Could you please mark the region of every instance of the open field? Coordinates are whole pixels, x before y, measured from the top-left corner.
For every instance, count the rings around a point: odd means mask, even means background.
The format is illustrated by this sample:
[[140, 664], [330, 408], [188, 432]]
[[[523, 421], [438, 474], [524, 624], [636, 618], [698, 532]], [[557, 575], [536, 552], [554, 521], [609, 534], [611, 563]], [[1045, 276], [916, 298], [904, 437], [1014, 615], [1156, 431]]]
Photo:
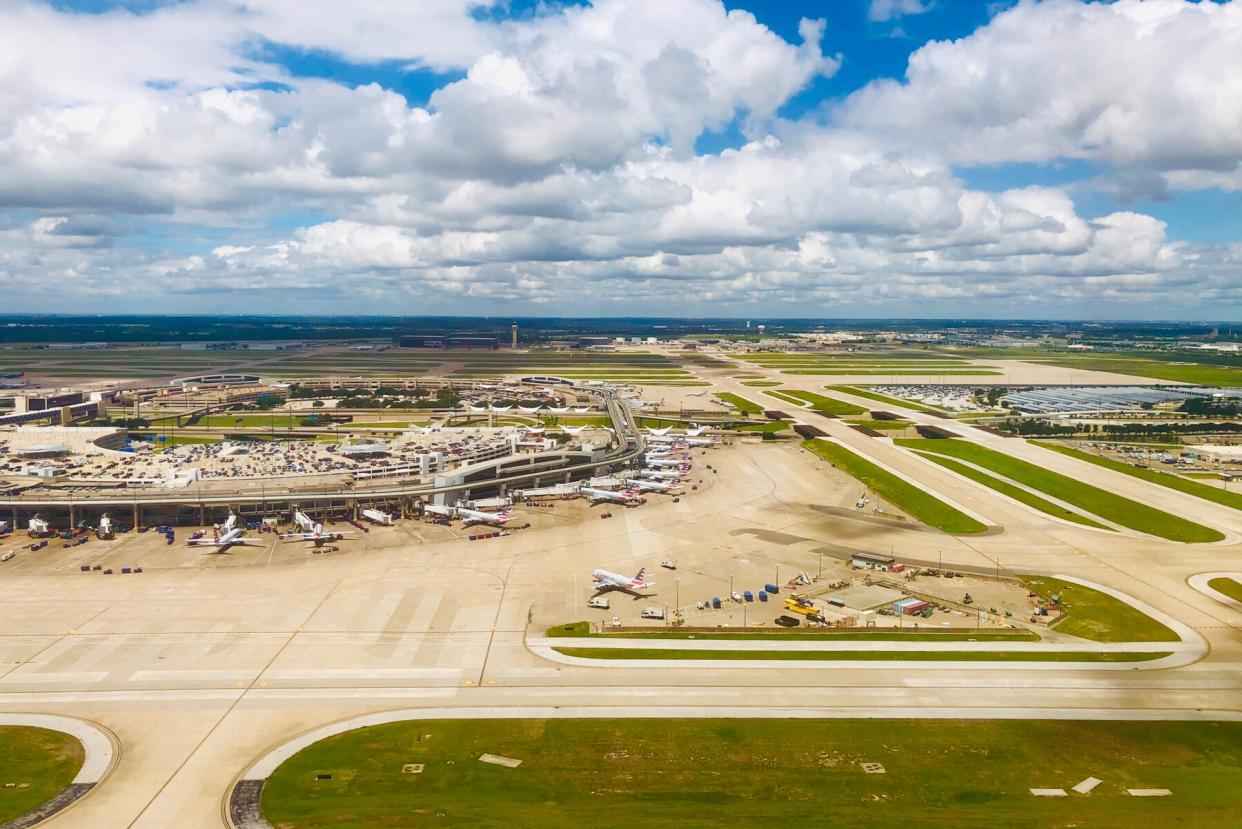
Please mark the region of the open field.
[[775, 433], [786, 430], [790, 425], [783, 421], [769, 421], [769, 422], [746, 424], [740, 425], [736, 427], [735, 431], [742, 433]]
[[809, 440], [802, 445], [857, 479], [877, 495], [923, 523], [951, 534], [973, 534], [985, 532], [986, 526], [936, 498], [914, 485], [891, 474], [838, 444], [821, 440]]
[[1236, 509], [1242, 510], [1242, 494], [1203, 484], [1172, 474], [1153, 469], [1138, 468], [1130, 464], [1092, 454], [1078, 449], [1044, 441], [1030, 441], [1048, 449], [1163, 486], [1215, 502]]
[[1178, 641], [1179, 637], [1174, 631], [1131, 606], [1111, 596], [1090, 588], [1046, 576], [1022, 576], [1022, 582], [1046, 600], [1054, 594], [1060, 594], [1065, 614], [1055, 625], [1056, 631], [1100, 642], [1151, 642]]
[[867, 409], [833, 398], [812, 392], [793, 390], [775, 392], [769, 391], [764, 393], [782, 400], [799, 404], [809, 404], [813, 410], [841, 416], [860, 415], [867, 413]]
[[1242, 386], [1242, 360], [1237, 356], [1182, 353], [1124, 352], [1079, 353], [1059, 352], [1036, 348], [963, 348], [943, 352], [943, 356], [959, 355], [965, 357], [1022, 360], [1073, 369], [1108, 372], [1152, 379], [1212, 386]]
[[970, 463], [1071, 504], [1090, 514], [1122, 526], [1170, 540], [1194, 543], [1219, 541], [1225, 536], [1216, 530], [1159, 510], [997, 451], [966, 441], [954, 439], [898, 439], [895, 443], [904, 447], [948, 456]]
[[0, 824], [21, 816], [53, 797], [70, 784], [82, 765], [84, 757], [81, 743], [70, 735], [46, 729], [21, 726], [4, 726], [0, 731], [0, 783], [17, 785], [0, 787]]
[[1214, 578], [1208, 582], [1208, 586], [1217, 591], [1238, 601], [1242, 601], [1242, 584], [1234, 579], [1226, 577]]
[[[1176, 826], [1225, 826], [1236, 816], [1236, 789], [1242, 782], [1242, 726], [1236, 723], [1137, 723], [1133, 722], [842, 720], [563, 720], [416, 721], [378, 726], [326, 739], [290, 759], [268, 780], [261, 799], [265, 817], [276, 826], [295, 829], [428, 826], [469, 827], [546, 827], [719, 826], [725, 813], [730, 824], [778, 825], [804, 822], [808, 815], [830, 816], [830, 826], [869, 827], [899, 822], [916, 813], [924, 826], [1127, 826], [1140, 821]], [[1069, 787], [1092, 774], [1105, 781], [1088, 797], [1034, 798], [1030, 787]], [[1175, 794], [1166, 798], [1134, 798], [1124, 792], [1134, 787], [1163, 787]], [[484, 752], [523, 760], [517, 769], [477, 762]], [[405, 763], [424, 763], [422, 775], [401, 775]], [[863, 762], [883, 763], [884, 774], [865, 774]]]
[[1022, 488], [987, 474], [975, 468], [944, 457], [929, 453], [920, 453], [929, 460], [1047, 514], [1083, 525], [1099, 529], [1111, 529], [1099, 523], [1038, 496]]
[[845, 385], [833, 385], [825, 387], [830, 390], [834, 390], [892, 405], [901, 406], [918, 411], [931, 412], [945, 412], [942, 409], [913, 401], [908, 401], [888, 396], [863, 388]]
[[762, 413], [763, 407], [738, 395], [730, 393], [722, 393], [718, 395], [719, 399], [744, 414], [750, 415]]

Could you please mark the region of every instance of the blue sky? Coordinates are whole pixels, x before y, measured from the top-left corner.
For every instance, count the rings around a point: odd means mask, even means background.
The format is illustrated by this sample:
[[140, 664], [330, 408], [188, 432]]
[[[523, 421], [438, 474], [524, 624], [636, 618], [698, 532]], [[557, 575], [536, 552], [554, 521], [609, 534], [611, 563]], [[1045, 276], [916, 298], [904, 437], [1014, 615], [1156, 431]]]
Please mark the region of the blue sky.
[[311, 311], [459, 313], [645, 313], [666, 304], [670, 289], [696, 313], [790, 315], [1078, 316], [1197, 317], [1242, 314], [1242, 57], [1242, 17], [1234, 3], [1172, 0], [953, 2], [942, 0], [663, 0], [599, 0], [579, 3], [380, 0], [357, 8], [314, 0], [179, 1], [19, 0], [0, 12], [12, 59], [1, 80], [17, 102], [0, 116], [0, 286], [21, 310], [127, 310], [137, 289], [154, 310], [252, 310], [258, 296], [277, 301], [296, 290]]

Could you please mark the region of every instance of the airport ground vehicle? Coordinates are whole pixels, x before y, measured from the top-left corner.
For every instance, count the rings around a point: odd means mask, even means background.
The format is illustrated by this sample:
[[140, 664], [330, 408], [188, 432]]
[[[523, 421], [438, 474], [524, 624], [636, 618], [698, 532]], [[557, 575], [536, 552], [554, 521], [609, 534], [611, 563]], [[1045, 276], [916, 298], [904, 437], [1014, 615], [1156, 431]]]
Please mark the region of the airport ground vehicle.
[[588, 607], [600, 609], [609, 609], [610, 605], [608, 598], [600, 597], [596, 597], [588, 600]]
[[648, 607], [643, 610], [641, 614], [641, 618], [646, 619], [651, 619], [662, 620], [666, 617], [663, 609], [658, 607]]
[[797, 618], [787, 615], [778, 616], [774, 621], [778, 626], [790, 628], [799, 626], [800, 622]]

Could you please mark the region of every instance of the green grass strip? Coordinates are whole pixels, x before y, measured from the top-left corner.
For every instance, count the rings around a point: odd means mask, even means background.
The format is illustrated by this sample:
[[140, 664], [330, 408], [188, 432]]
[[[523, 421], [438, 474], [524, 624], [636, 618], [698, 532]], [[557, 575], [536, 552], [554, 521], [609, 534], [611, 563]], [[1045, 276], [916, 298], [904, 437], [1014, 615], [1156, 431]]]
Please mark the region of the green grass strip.
[[721, 393], [716, 396], [722, 401], [728, 404], [744, 414], [758, 414], [763, 411], [763, 407], [751, 401], [732, 393]]
[[829, 397], [812, 392], [793, 390], [789, 390], [781, 393], [794, 400], [811, 404], [813, 410], [841, 416], [861, 415], [866, 413], [867, 409], [838, 399]]
[[3, 783], [16, 784], [11, 788], [0, 789], [0, 825], [23, 816], [58, 794], [71, 783], [84, 761], [83, 749], [78, 740], [68, 734], [41, 728], [22, 726], [0, 727], [0, 756], [3, 768]]
[[1041, 441], [1030, 441], [1036, 445], [1156, 484], [1242, 511], [1242, 494], [1229, 492], [1222, 489], [1157, 470], [1137, 467], [1123, 462], [1099, 456], [1073, 448]]
[[[591, 631], [589, 622], [583, 621], [550, 627], [545, 634], [550, 638], [610, 638], [676, 640], [716, 640], [745, 641], [749, 640], [796, 641], [1039, 641], [1040, 637], [1035, 632], [1022, 630], [1010, 632], [960, 632], [946, 633], [934, 628], [907, 629], [893, 629], [880, 632], [836, 631], [806, 631], [795, 629], [757, 630], [719, 632], [698, 632], [656, 629], [641, 632], [597, 633]], [[771, 608], [775, 612], [781, 610], [778, 605]]]
[[1213, 589], [1237, 601], [1242, 601], [1242, 583], [1230, 577], [1219, 577], [1208, 581], [1208, 586]]
[[980, 651], [791, 651], [717, 650], [634, 648], [554, 647], [555, 651], [567, 656], [594, 659], [633, 660], [729, 660], [752, 661], [766, 660], [787, 661], [942, 661], [999, 662], [1085, 662], [1089, 663], [1149, 661], [1169, 656], [1168, 652], [1152, 653], [1036, 652]]
[[1215, 542], [1223, 539], [1224, 535], [1218, 531], [1098, 488], [1009, 455], [967, 441], [955, 439], [897, 439], [896, 444], [909, 448], [945, 455], [969, 462], [1071, 504], [1090, 514], [1122, 526], [1170, 540], [1191, 543]]
[[975, 468], [944, 457], [920, 451], [920, 455], [938, 464], [1047, 514], [1089, 527], [1112, 531], [1108, 527], [1031, 493], [1006, 481], [1001, 480], [986, 474]]
[[1055, 625], [1056, 631], [1100, 642], [1156, 642], [1179, 641], [1179, 636], [1171, 629], [1128, 604], [1103, 592], [1084, 586], [1046, 576], [1028, 575], [1020, 577], [1024, 584], [1045, 599], [1059, 593], [1065, 614]]
[[845, 385], [828, 385], [826, 389], [838, 391], [892, 405], [929, 413], [947, 413], [942, 409], [911, 401], [904, 400], [853, 386]]
[[838, 444], [821, 440], [808, 440], [802, 445], [857, 479], [883, 499], [896, 506], [923, 523], [947, 533], [961, 535], [982, 533], [987, 529], [985, 525], [943, 502], [916, 486], [890, 473]]

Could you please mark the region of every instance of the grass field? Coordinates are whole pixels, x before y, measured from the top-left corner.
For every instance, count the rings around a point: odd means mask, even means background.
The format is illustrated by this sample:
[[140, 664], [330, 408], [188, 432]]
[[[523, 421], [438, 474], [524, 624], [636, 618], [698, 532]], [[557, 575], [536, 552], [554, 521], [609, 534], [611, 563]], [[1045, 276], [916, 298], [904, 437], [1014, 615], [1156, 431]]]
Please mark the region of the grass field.
[[943, 502], [923, 490], [875, 465], [838, 444], [820, 440], [810, 440], [803, 443], [805, 447], [857, 479], [877, 495], [925, 524], [951, 534], [978, 534], [988, 529], [985, 525]]
[[30, 727], [6, 726], [0, 728], [0, 783], [19, 784], [13, 788], [0, 787], [0, 825], [23, 815], [56, 795], [71, 783], [84, 761], [83, 749], [77, 739], [57, 731]]
[[[555, 720], [426, 720], [387, 724], [345, 733], [315, 744], [282, 764], [267, 782], [262, 795], [263, 816], [281, 829], [448, 828], [631, 829], [637, 827], [793, 826], [805, 823], [833, 827], [877, 827], [916, 820], [925, 827], [1129, 827], [1140, 823], [1176, 827], [1236, 826], [1238, 789], [1242, 784], [1242, 723], [989, 720], [559, 719]], [[1088, 796], [1034, 798], [1029, 787], [1069, 787], [1093, 774], [1105, 781]], [[1136, 798], [1124, 794], [1129, 787], [1169, 787], [1172, 798]], [[484, 752], [523, 760], [516, 770], [478, 762]], [[862, 762], [882, 762], [885, 774], [865, 774]], [[424, 763], [423, 774], [401, 774], [405, 763]]]
[[742, 433], [776, 433], [789, 428], [789, 424], [782, 421], [770, 421], [768, 422], [747, 424], [736, 426], [735, 431]]
[[895, 443], [905, 447], [948, 456], [974, 464], [1013, 481], [1020, 483], [1069, 503], [1089, 514], [1132, 529], [1171, 540], [1192, 543], [1214, 542], [1225, 538], [1220, 532], [1107, 491], [1014, 457], [967, 441], [952, 439], [898, 439]]
[[744, 414], [750, 415], [762, 413], [763, 407], [758, 404], [732, 393], [721, 393], [716, 396], [723, 402], [731, 406]]
[[1152, 653], [1019, 652], [989, 651], [894, 651], [879, 650], [857, 651], [780, 651], [623, 648], [555, 647], [554, 651], [570, 657], [619, 660], [762, 661], [909, 661], [1030, 662], [1113, 663], [1149, 661], [1169, 656], [1170, 652]]
[[1207, 485], [1178, 476], [1152, 469], [1139, 468], [1123, 462], [1098, 456], [1084, 451], [1056, 444], [1039, 441], [1030, 441], [1039, 446], [1169, 488], [1173, 489], [1242, 511], [1242, 494]]
[[1089, 527], [1108, 530], [1108, 527], [1049, 501], [1012, 484], [984, 473], [979, 470], [948, 458], [928, 453], [919, 453], [924, 457], [938, 464], [1047, 514]]
[[910, 409], [931, 413], [937, 412], [944, 413], [944, 410], [912, 401], [908, 401], [874, 392], [857, 387], [845, 385], [830, 385], [825, 388], [842, 392], [888, 404], [904, 407]]
[[1213, 386], [1242, 386], [1242, 359], [1229, 355], [1205, 355], [1177, 352], [1163, 353], [1141, 352], [1112, 352], [1093, 354], [1059, 352], [1036, 348], [1009, 349], [1003, 348], [968, 348], [954, 350], [953, 354], [968, 357], [1023, 360], [1073, 369], [1109, 372], [1161, 380]]
[[[593, 633], [587, 621], [549, 627], [545, 635], [552, 638], [575, 637], [680, 640], [757, 640], [832, 641], [1038, 641], [1040, 637], [1032, 631], [980, 632], [962, 632], [946, 633], [934, 628], [886, 630], [882, 632], [834, 631], [806, 631], [781, 628], [763, 630], [723, 632], [692, 632], [681, 630], [656, 630], [612, 634], [608, 633]], [[773, 612], [781, 612], [780, 605], [774, 605]]]
[[1046, 599], [1055, 593], [1061, 594], [1063, 607], [1067, 613], [1056, 624], [1055, 629], [1060, 632], [1099, 642], [1155, 642], [1178, 641], [1179, 637], [1173, 630], [1120, 600], [1094, 589], [1046, 576], [1021, 576], [1028, 588]]
[[1232, 578], [1226, 577], [1219, 577], [1208, 581], [1208, 586], [1217, 591], [1237, 601], [1242, 601], [1242, 583]]
[[765, 392], [774, 396], [781, 396], [788, 401], [795, 401], [809, 404], [813, 410], [841, 416], [849, 416], [867, 414], [867, 409], [838, 399], [829, 397], [812, 392], [793, 390], [788, 390], [780, 392]]

